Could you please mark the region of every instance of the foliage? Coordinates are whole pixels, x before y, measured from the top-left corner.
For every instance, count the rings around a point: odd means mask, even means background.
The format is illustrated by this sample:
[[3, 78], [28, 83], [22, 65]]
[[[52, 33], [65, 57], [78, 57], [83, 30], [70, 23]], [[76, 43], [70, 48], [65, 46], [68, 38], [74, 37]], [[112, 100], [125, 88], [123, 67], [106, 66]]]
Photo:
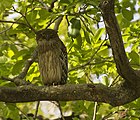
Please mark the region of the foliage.
[[[115, 65], [113, 61], [110, 44], [103, 23], [101, 13], [98, 7], [98, 0], [93, 1], [91, 0], [60, 0], [54, 3], [54, 7], [50, 0], [5, 0], [0, 2], [0, 48], [0, 76], [12, 78], [20, 74], [26, 62], [30, 57], [36, 47], [35, 34], [32, 28], [33, 28], [37, 31], [42, 29], [49, 25], [53, 29], [55, 21], [58, 17], [63, 16], [63, 19], [59, 27], [58, 32], [61, 39], [67, 47], [69, 63], [69, 73], [68, 84], [91, 83], [102, 83], [108, 86], [118, 83], [118, 76]], [[134, 69], [138, 69], [140, 66], [139, 54], [140, 50], [140, 21], [138, 20], [140, 16], [139, 11], [140, 13], [140, 1], [136, 0], [131, 1], [127, 0], [120, 1], [116, 1], [115, 6], [115, 10], [118, 21], [122, 32], [122, 36], [124, 41], [124, 45], [129, 59]], [[92, 120], [94, 112], [96, 115], [96, 119], [120, 119], [122, 118], [127, 120], [129, 119], [136, 120], [140, 118], [139, 99], [138, 99], [126, 105], [115, 108], [107, 104], [99, 103], [96, 104], [92, 102], [85, 101], [61, 102], [63, 112], [69, 117], [73, 112], [75, 117], [72, 119], [76, 120], [79, 119], [78, 117], [83, 115], [86, 119]], [[26, 118], [30, 119], [27, 114], [31, 113], [34, 114], [35, 110], [35, 103], [24, 103], [16, 104], [0, 102], [0, 117], [4, 119], [6, 118], [10, 118], [15, 120], [19, 120], [21, 115], [22, 115]], [[26, 80], [28, 80], [34, 84], [40, 85], [42, 84], [40, 79], [37, 62], [34, 62], [31, 66], [26, 76]], [[52, 118], [59, 117], [59, 112], [56, 107], [53, 106], [56, 115], [52, 115], [50, 111], [53, 109], [51, 108], [47, 111], [51, 114], [46, 115], [42, 106], [39, 110], [39, 115], [41, 115], [45, 118], [47, 117]], [[10, 86], [15, 87], [15, 85], [8, 81], [1, 80], [0, 81], [0, 86]], [[46, 104], [47, 106], [51, 106], [53, 104]]]

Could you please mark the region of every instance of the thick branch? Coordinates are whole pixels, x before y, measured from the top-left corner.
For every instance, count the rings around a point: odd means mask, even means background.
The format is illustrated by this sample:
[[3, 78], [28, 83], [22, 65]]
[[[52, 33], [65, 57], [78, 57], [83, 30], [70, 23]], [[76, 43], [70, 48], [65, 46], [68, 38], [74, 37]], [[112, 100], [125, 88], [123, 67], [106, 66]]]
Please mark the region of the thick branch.
[[114, 60], [115, 61], [118, 72], [123, 78], [135, 86], [136, 85], [139, 80], [140, 82], [140, 77], [136, 75], [135, 71], [132, 68], [129, 63], [129, 61], [126, 55], [123, 43], [121, 32], [115, 15], [114, 8], [114, 1], [116, 0], [102, 0], [99, 7], [100, 7], [103, 17], [107, 32], [109, 36], [110, 41], [112, 48]]
[[94, 85], [92, 84], [80, 84], [76, 85], [68, 84], [69, 85], [53, 86], [49, 87], [37, 86], [27, 85], [29, 86], [13, 87], [14, 88], [6, 87], [0, 87], [0, 101], [17, 103], [18, 102], [24, 102], [39, 101], [43, 100], [56, 101], [64, 101], [83, 100], [92, 101], [103, 102], [108, 103], [114, 106], [122, 105], [124, 104], [132, 101], [138, 97], [133, 90], [129, 89], [127, 90], [125, 89], [121, 86], [110, 88], [105, 86], [101, 84]]

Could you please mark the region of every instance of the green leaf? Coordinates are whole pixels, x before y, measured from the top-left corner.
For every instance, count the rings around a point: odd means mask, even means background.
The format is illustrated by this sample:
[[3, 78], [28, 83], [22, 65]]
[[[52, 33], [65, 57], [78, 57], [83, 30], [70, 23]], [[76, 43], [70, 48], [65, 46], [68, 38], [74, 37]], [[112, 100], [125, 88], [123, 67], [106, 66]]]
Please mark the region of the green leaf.
[[11, 50], [15, 53], [19, 52], [18, 51], [17, 47], [13, 44], [10, 45]]
[[34, 11], [29, 13], [26, 17], [27, 19], [30, 23], [30, 24], [34, 23], [37, 16], [37, 11], [35, 9]]
[[122, 14], [124, 18], [125, 18], [129, 21], [131, 21], [133, 18], [133, 12], [126, 9], [122, 9]]
[[4, 102], [0, 102], [0, 116], [6, 116], [8, 114], [8, 110]]
[[102, 56], [103, 57], [107, 57], [109, 55], [109, 51], [107, 47], [105, 46], [100, 49], [102, 50], [99, 50], [98, 54]]
[[18, 61], [13, 67], [12, 72], [13, 75], [17, 75], [22, 69], [23, 65], [23, 61], [22, 60]]
[[94, 8], [93, 8], [89, 9], [88, 15], [89, 14], [95, 14], [93, 15], [97, 14], [98, 10]]
[[100, 21], [102, 15], [99, 13], [98, 13], [94, 16], [94, 20], [95, 19], [98, 21]]
[[70, 20], [71, 26], [73, 28], [75, 28], [80, 30], [81, 28], [81, 24], [79, 19], [73, 18]]
[[82, 43], [82, 39], [80, 34], [76, 39], [75, 43], [79, 49], [81, 49]]
[[125, 28], [129, 26], [130, 25], [130, 21], [127, 20], [127, 19], [122, 16], [122, 14], [118, 14], [117, 16], [118, 22], [121, 28]]
[[94, 40], [97, 42], [101, 36], [105, 29], [103, 28], [101, 28], [97, 30], [94, 36]]
[[130, 21], [126, 20], [128, 19], [122, 18], [122, 20], [120, 24], [121, 27], [124, 28], [129, 27], [130, 23], [131, 25]]
[[77, 78], [79, 78], [83, 77], [84, 74], [85, 76], [85, 72], [83, 71], [79, 71], [81, 70], [77, 71], [78, 73]]
[[7, 63], [5, 62], [9, 59], [5, 56], [1, 56], [0, 59], [0, 63]]
[[9, 8], [11, 8], [12, 4], [13, 4], [14, 0], [0, 0], [0, 13], [4, 11]]
[[87, 42], [87, 43], [91, 44], [91, 40], [90, 40], [88, 32], [87, 33], [84, 29], [83, 32], [84, 30], [84, 35]]
[[60, 2], [59, 3], [64, 5], [65, 4], [70, 4], [70, 1], [68, 0], [60, 0]]
[[97, 0], [94, 1], [90, 0], [89, 3], [90, 4], [92, 4], [94, 6], [98, 6], [99, 5], [99, 1]]
[[70, 24], [68, 28], [68, 35], [73, 38], [79, 37], [77, 36], [80, 34], [81, 24], [80, 20], [76, 19], [77, 18], [73, 18], [70, 20]]
[[70, 37], [75, 38], [80, 34], [80, 30], [79, 29], [71, 28], [73, 29], [69, 28], [69, 33], [68, 33]]
[[129, 52], [129, 56], [131, 59], [131, 63], [138, 64], [140, 64], [140, 58], [139, 60], [140, 56], [134, 51], [133, 50], [130, 54]]
[[13, 56], [11, 57], [14, 59], [16, 59], [21, 56], [23, 57], [27, 55], [28, 55], [29, 51], [26, 49], [24, 49], [19, 51]]
[[7, 117], [12, 119], [15, 120], [20, 120], [19, 112], [17, 108], [16, 109], [16, 104], [14, 103], [6, 103], [6, 107], [7, 106], [9, 110], [8, 114], [9, 113], [7, 116]]
[[41, 21], [44, 20], [46, 20], [46, 16], [47, 17], [51, 16], [51, 13], [46, 11], [47, 10], [43, 9], [38, 11], [38, 15], [40, 16]]
[[80, 114], [82, 110], [82, 109], [86, 109], [84, 105], [84, 101], [76, 101], [75, 103], [75, 107], [74, 105], [73, 110], [77, 113], [75, 114]]
[[4, 43], [0, 46], [0, 49], [1, 51], [8, 50], [9, 46], [10, 45], [6, 42]]

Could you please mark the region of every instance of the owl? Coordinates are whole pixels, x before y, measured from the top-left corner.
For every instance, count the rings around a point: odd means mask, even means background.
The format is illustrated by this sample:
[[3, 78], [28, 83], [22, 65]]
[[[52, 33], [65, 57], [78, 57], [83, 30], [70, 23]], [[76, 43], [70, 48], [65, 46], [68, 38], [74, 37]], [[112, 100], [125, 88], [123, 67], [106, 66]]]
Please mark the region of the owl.
[[38, 31], [36, 34], [36, 39], [38, 46], [38, 59], [39, 69], [42, 80], [44, 84], [45, 85], [49, 86], [54, 85], [62, 85], [66, 83], [67, 79], [68, 68], [67, 53], [66, 48], [62, 41], [60, 39], [56, 31], [52, 29], [45, 29]]

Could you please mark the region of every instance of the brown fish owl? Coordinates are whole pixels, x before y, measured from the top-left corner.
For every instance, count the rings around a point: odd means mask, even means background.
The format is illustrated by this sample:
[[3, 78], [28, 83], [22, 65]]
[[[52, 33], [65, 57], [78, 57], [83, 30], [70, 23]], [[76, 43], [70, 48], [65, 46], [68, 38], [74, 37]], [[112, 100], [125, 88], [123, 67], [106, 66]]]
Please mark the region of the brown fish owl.
[[39, 67], [39, 68], [42, 80], [44, 84], [49, 86], [52, 85], [62, 85], [66, 83], [68, 70], [67, 53], [65, 45], [63, 43], [58, 36], [57, 32], [55, 30], [49, 29], [45, 29], [38, 31], [36, 35], [36, 39], [38, 46], [38, 55], [39, 63], [38, 61]]

